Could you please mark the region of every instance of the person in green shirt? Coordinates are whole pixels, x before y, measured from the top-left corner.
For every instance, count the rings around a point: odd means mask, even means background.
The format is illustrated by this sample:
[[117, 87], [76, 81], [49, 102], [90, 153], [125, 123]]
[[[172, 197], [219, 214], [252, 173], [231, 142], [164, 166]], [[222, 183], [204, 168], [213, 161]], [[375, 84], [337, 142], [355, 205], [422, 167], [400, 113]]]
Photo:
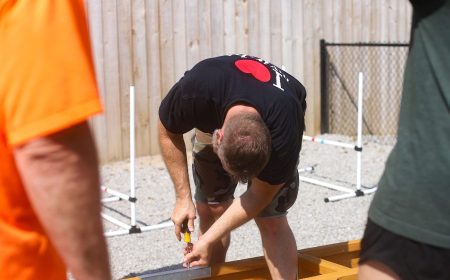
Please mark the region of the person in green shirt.
[[360, 279], [450, 279], [450, 55], [450, 0], [427, 1], [421, 0], [411, 0], [413, 7], [413, 23], [411, 33], [411, 45], [404, 75], [404, 81], [399, 123], [397, 143], [389, 157], [377, 191], [370, 206], [367, 225], [362, 241], [359, 275]]

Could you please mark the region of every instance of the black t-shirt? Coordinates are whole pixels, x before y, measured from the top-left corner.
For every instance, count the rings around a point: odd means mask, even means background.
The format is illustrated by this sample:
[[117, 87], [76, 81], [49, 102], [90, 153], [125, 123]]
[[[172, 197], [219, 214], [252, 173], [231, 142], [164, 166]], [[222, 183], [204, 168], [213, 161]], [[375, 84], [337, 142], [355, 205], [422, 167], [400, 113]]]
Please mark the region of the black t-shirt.
[[201, 61], [185, 74], [172, 88], [162, 102], [159, 109], [159, 116], [162, 123], [172, 133], [185, 133], [195, 128], [207, 133], [211, 133], [222, 126], [228, 109], [237, 103], [244, 103], [253, 107], [258, 111], [268, 128], [272, 138], [272, 152], [269, 162], [257, 177], [262, 180], [271, 184], [277, 184], [284, 183], [293, 173], [297, 167], [304, 126], [304, 113], [306, 109], [306, 91], [302, 84], [289, 74], [277, 67], [261, 59], [244, 55], [232, 55], [212, 58]]

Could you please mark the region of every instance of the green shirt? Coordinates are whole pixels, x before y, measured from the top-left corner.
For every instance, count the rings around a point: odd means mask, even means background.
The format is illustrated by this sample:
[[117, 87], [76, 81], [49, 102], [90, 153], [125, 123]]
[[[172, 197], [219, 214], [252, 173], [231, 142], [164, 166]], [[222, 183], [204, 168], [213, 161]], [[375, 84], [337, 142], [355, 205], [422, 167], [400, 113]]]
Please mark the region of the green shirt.
[[414, 21], [412, 31], [412, 45], [406, 65], [400, 114], [397, 143], [389, 157], [377, 191], [369, 210], [369, 218], [375, 223], [392, 232], [423, 243], [440, 247], [450, 248], [450, 1], [440, 1], [431, 8], [429, 3], [434, 1], [413, 1], [414, 9]]

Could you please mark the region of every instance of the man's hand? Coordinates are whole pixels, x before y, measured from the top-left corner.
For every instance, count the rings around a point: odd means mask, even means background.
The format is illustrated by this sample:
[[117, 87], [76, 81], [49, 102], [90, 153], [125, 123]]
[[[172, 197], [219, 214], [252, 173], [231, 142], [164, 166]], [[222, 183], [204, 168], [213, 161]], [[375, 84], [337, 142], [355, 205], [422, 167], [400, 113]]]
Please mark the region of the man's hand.
[[191, 199], [177, 199], [175, 207], [172, 214], [171, 220], [173, 221], [175, 228], [175, 234], [178, 240], [181, 241], [182, 231], [182, 225], [185, 220], [189, 221], [188, 222], [188, 228], [190, 232], [194, 232], [194, 220], [196, 217], [196, 209], [194, 204]]
[[184, 259], [183, 260], [183, 266], [187, 268], [188, 264], [191, 266], [208, 266], [210, 262], [211, 256], [211, 254], [212, 244], [206, 242], [206, 239], [202, 239], [201, 236], [197, 243], [193, 246], [193, 248], [190, 253], [186, 250], [184, 251], [185, 255]]

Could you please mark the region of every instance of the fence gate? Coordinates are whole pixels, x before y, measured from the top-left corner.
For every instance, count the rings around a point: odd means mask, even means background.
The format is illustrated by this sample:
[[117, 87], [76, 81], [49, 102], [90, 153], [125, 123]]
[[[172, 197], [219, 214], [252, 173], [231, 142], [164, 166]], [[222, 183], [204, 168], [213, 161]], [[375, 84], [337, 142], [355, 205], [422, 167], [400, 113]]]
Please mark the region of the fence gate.
[[364, 110], [363, 121], [363, 133], [365, 137], [375, 136], [379, 140], [390, 142], [395, 140], [399, 113], [404, 69], [408, 52], [409, 45], [404, 43], [389, 44], [385, 43], [332, 43], [321, 40], [320, 46], [321, 60], [321, 132], [352, 136], [356, 136], [357, 122], [357, 78], [358, 72], [363, 72], [365, 77], [363, 103]]

